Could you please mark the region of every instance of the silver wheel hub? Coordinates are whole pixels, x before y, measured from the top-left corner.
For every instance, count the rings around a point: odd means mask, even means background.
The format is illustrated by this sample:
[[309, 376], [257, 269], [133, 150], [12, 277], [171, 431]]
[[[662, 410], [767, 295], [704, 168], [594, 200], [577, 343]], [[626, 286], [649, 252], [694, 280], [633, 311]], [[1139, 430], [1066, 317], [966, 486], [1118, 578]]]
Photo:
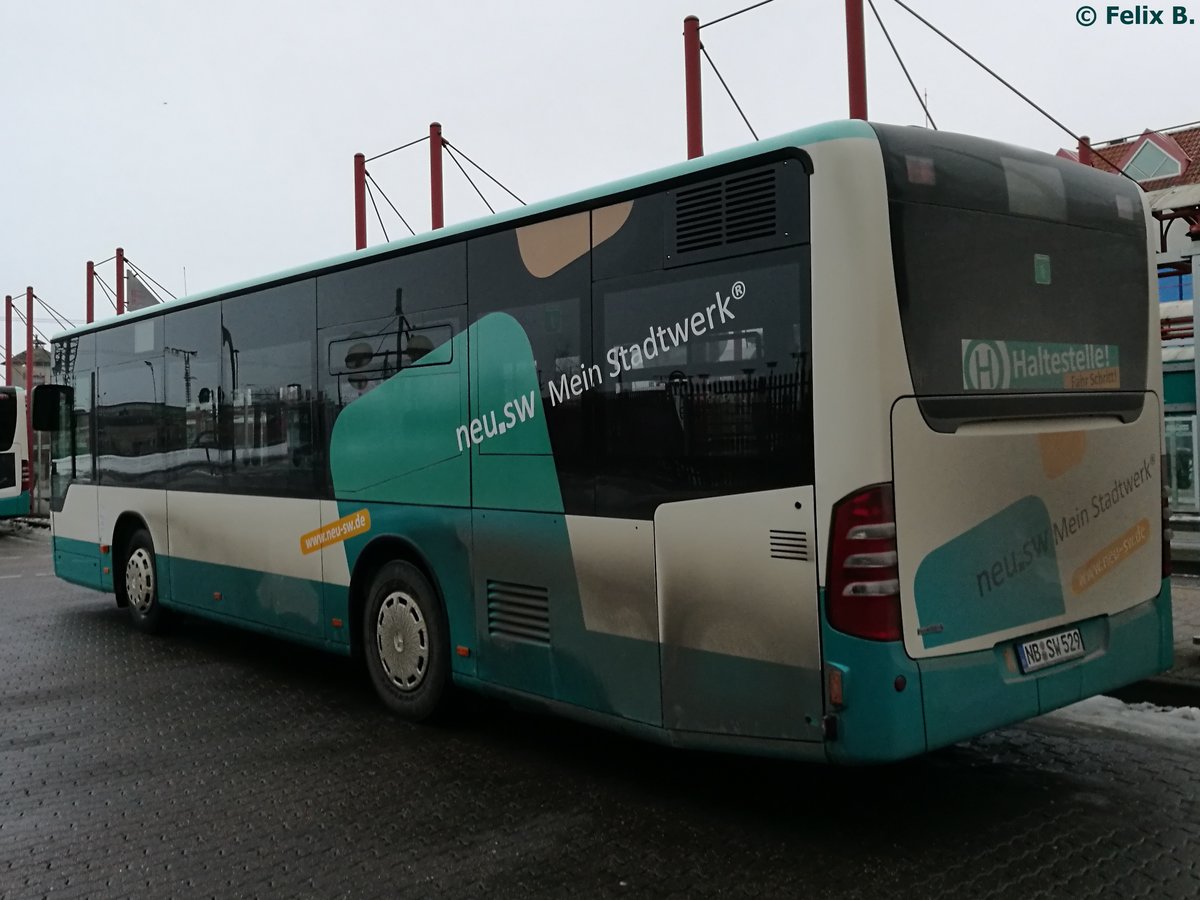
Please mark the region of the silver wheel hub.
[[155, 585], [153, 564], [149, 552], [140, 546], [131, 553], [126, 563], [125, 576], [126, 593], [129, 603], [137, 612], [144, 614], [150, 611], [154, 601]]
[[423, 682], [429, 659], [429, 642], [425, 617], [415, 599], [404, 591], [394, 591], [386, 597], [380, 607], [377, 619], [377, 645], [380, 661], [386, 675], [395, 687], [404, 691], [413, 691]]

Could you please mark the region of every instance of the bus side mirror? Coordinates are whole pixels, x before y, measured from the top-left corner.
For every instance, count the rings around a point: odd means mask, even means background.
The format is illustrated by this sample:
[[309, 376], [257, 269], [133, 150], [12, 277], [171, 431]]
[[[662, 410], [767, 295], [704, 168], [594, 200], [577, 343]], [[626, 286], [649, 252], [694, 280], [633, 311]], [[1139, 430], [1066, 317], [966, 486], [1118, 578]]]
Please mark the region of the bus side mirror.
[[52, 432], [58, 431], [68, 426], [73, 405], [73, 388], [59, 385], [39, 385], [34, 388], [32, 404], [32, 425], [34, 430]]

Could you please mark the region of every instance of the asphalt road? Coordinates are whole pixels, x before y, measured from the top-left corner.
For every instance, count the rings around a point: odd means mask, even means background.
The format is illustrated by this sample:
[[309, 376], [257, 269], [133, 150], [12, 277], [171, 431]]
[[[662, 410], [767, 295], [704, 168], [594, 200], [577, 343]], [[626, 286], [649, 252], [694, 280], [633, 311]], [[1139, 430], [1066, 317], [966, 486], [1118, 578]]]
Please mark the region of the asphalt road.
[[317, 897], [1005, 897], [1196, 897], [1200, 889], [1200, 747], [1045, 719], [1010, 728], [915, 761], [885, 768], [847, 770], [666, 750], [570, 723], [515, 711], [501, 703], [465, 697], [445, 724], [415, 727], [393, 719], [377, 704], [366, 680], [345, 660], [192, 619], [164, 638], [134, 632], [108, 596], [74, 588], [50, 576], [48, 535], [0, 527], [0, 897], [214, 896]]

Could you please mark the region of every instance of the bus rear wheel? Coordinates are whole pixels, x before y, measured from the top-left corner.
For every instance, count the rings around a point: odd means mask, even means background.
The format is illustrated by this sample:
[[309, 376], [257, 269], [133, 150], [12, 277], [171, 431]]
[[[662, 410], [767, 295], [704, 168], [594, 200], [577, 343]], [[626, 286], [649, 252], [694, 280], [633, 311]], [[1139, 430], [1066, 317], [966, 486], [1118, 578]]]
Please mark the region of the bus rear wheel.
[[366, 663], [374, 688], [389, 709], [411, 722], [429, 718], [438, 709], [449, 682], [448, 628], [444, 609], [433, 586], [420, 570], [409, 562], [396, 560], [383, 565], [373, 580], [366, 601], [363, 618], [363, 637]]
[[162, 628], [164, 616], [157, 594], [156, 559], [151, 536], [145, 529], [138, 529], [129, 537], [120, 570], [114, 573], [118, 598], [128, 607], [132, 623], [139, 630], [150, 633], [157, 632]]

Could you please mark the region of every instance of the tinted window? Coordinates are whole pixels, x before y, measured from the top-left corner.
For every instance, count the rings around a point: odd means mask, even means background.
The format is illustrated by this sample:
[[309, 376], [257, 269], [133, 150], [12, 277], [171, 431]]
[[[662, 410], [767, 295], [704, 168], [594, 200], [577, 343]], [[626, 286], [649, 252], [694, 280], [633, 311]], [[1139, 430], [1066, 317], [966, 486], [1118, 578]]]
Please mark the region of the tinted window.
[[[230, 445], [221, 443], [222, 405], [226, 405], [226, 390], [221, 386], [222, 352], [229, 353], [230, 345], [222, 341], [221, 304], [209, 304], [173, 312], [165, 317], [165, 364], [166, 396], [165, 449], [169, 456], [168, 486], [173, 489], [194, 490], [222, 490], [222, 473], [231, 458]], [[224, 433], [229, 437], [232, 428], [227, 427]]]
[[[344, 271], [320, 277], [317, 282], [317, 300], [320, 325], [317, 340], [321, 409], [320, 424], [327, 441], [340, 411], [384, 382], [403, 368], [445, 365], [453, 361], [452, 338], [465, 327], [466, 269], [464, 244], [429, 249], [396, 259], [374, 261]], [[321, 464], [320, 480], [327, 482], [325, 463]]]
[[811, 483], [813, 477], [807, 248], [597, 284], [596, 360], [602, 369], [597, 504], [599, 514], [650, 517], [661, 502]]
[[242, 295], [222, 302], [221, 385], [229, 402], [219, 404], [218, 442], [228, 450], [227, 488], [236, 493], [289, 496], [315, 496], [317, 464], [313, 423], [316, 352], [315, 306], [316, 300], [315, 281], [311, 280]]
[[162, 338], [162, 317], [135, 321], [99, 332], [96, 336], [99, 366], [97, 416], [98, 439], [97, 444], [98, 472], [101, 483], [157, 487], [162, 485], [161, 475], [165, 465], [163, 450], [165, 372]]
[[322, 328], [333, 325], [358, 322], [392, 316], [401, 306], [405, 314], [458, 305], [465, 302], [466, 278], [465, 244], [454, 244], [422, 250], [402, 257], [371, 261], [354, 268], [319, 277], [318, 282], [318, 326]]
[[993, 394], [997, 392], [1064, 393], [1145, 389], [1148, 341], [1146, 232], [1140, 192], [1133, 182], [1061, 159], [985, 140], [920, 129], [876, 126], [882, 148], [889, 193], [893, 254], [903, 333], [913, 383], [918, 395]]
[[[550, 387], [560, 388], [563, 377], [584, 376], [590, 369], [590, 277], [587, 212], [551, 222], [539, 224], [516, 231], [503, 232], [471, 240], [469, 256], [469, 289], [471, 321], [492, 313], [504, 313], [520, 323], [531, 349], [563, 501], [568, 512], [585, 513], [593, 511], [593, 481], [586, 418], [594, 402], [589, 391], [552, 399]], [[503, 376], [516, 348], [490, 345], [480, 338], [476, 351], [481, 369], [493, 375], [477, 378], [478, 402], [480, 411], [499, 409], [514, 396], [516, 388]], [[478, 451], [484, 455], [502, 452], [506, 446], [483, 443]], [[572, 237], [561, 241], [563, 233]]]
[[61, 502], [71, 481], [90, 483], [95, 480], [95, 458], [92, 452], [94, 440], [94, 427], [93, 414], [95, 382], [96, 334], [87, 334], [57, 342], [53, 345], [52, 364], [52, 381], [73, 388], [73, 409], [70, 422], [60, 422], [60, 430], [52, 433], [51, 488], [51, 502], [55, 510], [61, 509]]
[[17, 414], [16, 391], [10, 388], [0, 388], [0, 451], [7, 450], [12, 446], [16, 432]]

